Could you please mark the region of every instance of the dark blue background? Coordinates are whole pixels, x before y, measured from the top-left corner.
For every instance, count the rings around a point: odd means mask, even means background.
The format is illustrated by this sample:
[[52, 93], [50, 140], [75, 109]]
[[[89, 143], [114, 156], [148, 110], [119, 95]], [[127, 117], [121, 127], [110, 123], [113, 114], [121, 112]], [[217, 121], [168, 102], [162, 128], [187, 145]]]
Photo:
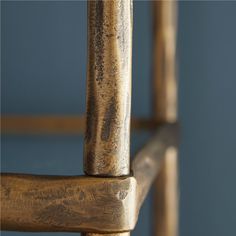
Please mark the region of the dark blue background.
[[[179, 7], [178, 54], [179, 74], [179, 114], [182, 125], [182, 141], [180, 153], [180, 236], [231, 236], [236, 235], [236, 182], [236, 104], [236, 25], [236, 2], [180, 2]], [[3, 114], [69, 114], [85, 114], [86, 58], [87, 39], [86, 20], [87, 9], [85, 1], [63, 2], [56, 1], [36, 2], [10, 2], [1, 2], [1, 108]], [[2, 136], [1, 163], [2, 171], [47, 174], [71, 175], [82, 174], [82, 154], [83, 136], [28, 136]], [[134, 1], [134, 26], [132, 116], [150, 117], [151, 112], [150, 100], [151, 62], [152, 44], [151, 6], [150, 2]], [[151, 201], [149, 196], [142, 210], [137, 227], [133, 234], [137, 236], [151, 235]], [[149, 134], [141, 132], [132, 134], [132, 154], [143, 144]], [[26, 235], [26, 233], [1, 232], [4, 236]], [[52, 234], [46, 233], [42, 235], [72, 235], [70, 234]]]

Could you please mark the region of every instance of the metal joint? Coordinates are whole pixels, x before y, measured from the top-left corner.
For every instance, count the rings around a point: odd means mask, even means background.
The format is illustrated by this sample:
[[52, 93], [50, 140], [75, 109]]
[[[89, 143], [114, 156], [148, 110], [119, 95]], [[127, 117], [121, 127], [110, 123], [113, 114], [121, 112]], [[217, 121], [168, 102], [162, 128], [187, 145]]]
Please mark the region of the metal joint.
[[163, 160], [167, 152], [176, 148], [178, 141], [178, 124], [165, 124], [160, 127], [154, 136], [143, 148], [136, 156], [132, 164], [133, 176], [117, 177], [65, 176], [46, 176], [15, 174], [1, 174], [1, 224], [2, 230], [29, 231], [40, 232], [45, 231], [50, 232], [82, 232], [105, 233], [115, 233], [128, 232], [134, 229], [138, 217], [139, 211], [153, 181], [156, 177], [162, 165]]

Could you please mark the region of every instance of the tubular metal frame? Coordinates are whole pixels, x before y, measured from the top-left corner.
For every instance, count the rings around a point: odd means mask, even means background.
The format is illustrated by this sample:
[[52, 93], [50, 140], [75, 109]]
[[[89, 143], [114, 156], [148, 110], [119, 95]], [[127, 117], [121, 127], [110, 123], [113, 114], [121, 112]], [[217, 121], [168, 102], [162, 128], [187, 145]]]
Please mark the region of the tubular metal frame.
[[176, 58], [175, 54], [176, 48], [177, 13], [175, 0], [153, 2], [154, 20], [153, 89], [153, 118], [149, 120], [139, 119], [132, 119], [132, 128], [139, 129], [158, 129], [152, 139], [139, 151], [131, 165], [129, 156], [130, 136], [131, 75], [132, 56], [132, 36], [133, 14], [132, 0], [96, 0], [88, 2], [88, 58], [87, 81], [87, 106], [86, 117], [19, 117], [6, 116], [1, 119], [2, 126], [1, 133], [44, 133], [51, 134], [78, 133], [85, 130], [84, 155], [84, 168], [85, 176], [41, 176], [18, 174], [1, 174], [1, 229], [18, 231], [51, 232], [81, 232], [86, 236], [129, 236], [137, 221], [140, 209], [152, 184], [155, 179], [155, 196], [154, 236], [178, 236], [178, 163], [177, 158], [178, 140], [177, 105]]

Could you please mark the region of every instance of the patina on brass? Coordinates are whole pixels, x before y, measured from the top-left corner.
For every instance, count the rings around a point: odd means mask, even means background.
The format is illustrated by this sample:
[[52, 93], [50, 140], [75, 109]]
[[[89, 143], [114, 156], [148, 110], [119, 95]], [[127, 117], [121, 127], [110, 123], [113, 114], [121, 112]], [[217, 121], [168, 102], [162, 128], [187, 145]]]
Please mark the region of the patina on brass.
[[102, 177], [76, 176], [72, 177], [66, 176], [44, 176], [17, 174], [1, 174], [1, 230], [27, 231], [42, 232], [42, 231], [59, 232], [95, 232], [87, 235], [96, 235], [99, 233], [111, 233], [111, 235], [127, 235], [130, 233], [120, 233], [123, 232], [133, 230], [137, 221], [140, 209], [152, 183], [160, 170], [164, 156], [177, 146], [178, 134], [178, 128], [177, 124], [166, 124], [159, 128], [154, 136], [135, 157], [132, 166], [132, 170], [133, 176], [121, 177]]
[[128, 175], [130, 171], [130, 159], [129, 155], [130, 143], [130, 115], [131, 93], [131, 61], [132, 39], [132, 0], [97, 0], [95, 1], [88, 1], [88, 60], [87, 83], [87, 117], [86, 132], [84, 153], [84, 170], [88, 175], [117, 176]]
[[[153, 82], [154, 88], [153, 93], [154, 107], [153, 105], [154, 117], [157, 122], [176, 122], [177, 118], [177, 91], [176, 68], [176, 42], [177, 20], [177, 2], [173, 0], [168, 1], [162, 0], [153, 2], [154, 18], [154, 51], [153, 74], [154, 72]], [[177, 149], [171, 149], [166, 153], [166, 156], [163, 160], [161, 170], [158, 176], [155, 186], [154, 202], [155, 206], [154, 215], [154, 236], [178, 236], [178, 172]]]
[[1, 230], [48, 232], [49, 231], [86, 232], [116, 232], [129, 231], [134, 228], [137, 218], [135, 202], [136, 196], [136, 181], [134, 177], [104, 178], [85, 177], [51, 176], [41, 176], [10, 174], [1, 174]]
[[[86, 174], [100, 176], [122, 176], [130, 174], [130, 117], [131, 95], [131, 77], [132, 35], [133, 13], [132, 0], [97, 0], [93, 1], [88, 1], [88, 59], [87, 82], [87, 103], [86, 126], [84, 153], [84, 170]], [[115, 236], [124, 236], [122, 233]], [[129, 233], [124, 234], [129, 236]]]

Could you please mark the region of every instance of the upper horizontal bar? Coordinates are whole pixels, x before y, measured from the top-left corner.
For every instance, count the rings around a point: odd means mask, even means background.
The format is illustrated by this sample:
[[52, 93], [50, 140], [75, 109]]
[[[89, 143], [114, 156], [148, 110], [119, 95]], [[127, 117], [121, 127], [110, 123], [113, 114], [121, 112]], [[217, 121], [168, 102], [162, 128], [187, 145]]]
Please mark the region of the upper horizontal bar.
[[[83, 116], [39, 116], [33, 115], [35, 116], [17, 115], [8, 115], [1, 117], [1, 133], [6, 134], [79, 134], [85, 132], [85, 117]], [[153, 120], [141, 118], [135, 118], [131, 120], [131, 128], [134, 130], [153, 129], [157, 127], [158, 123]]]

